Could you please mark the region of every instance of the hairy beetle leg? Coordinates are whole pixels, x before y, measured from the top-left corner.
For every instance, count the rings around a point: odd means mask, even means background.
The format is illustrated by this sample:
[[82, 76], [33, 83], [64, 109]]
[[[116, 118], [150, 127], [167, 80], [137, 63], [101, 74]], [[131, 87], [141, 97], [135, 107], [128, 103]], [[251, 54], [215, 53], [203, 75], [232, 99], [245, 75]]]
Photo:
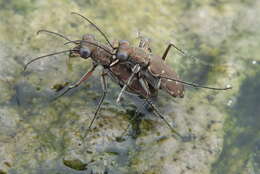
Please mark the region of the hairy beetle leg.
[[162, 55], [162, 60], [165, 60], [171, 47], [173, 47], [179, 51], [184, 55], [186, 55], [183, 51], [173, 44], [171, 42], [167, 47], [165, 51], [164, 52], [163, 57]]
[[138, 65], [135, 65], [132, 71], [133, 71], [133, 72], [129, 78], [126, 84], [124, 84], [124, 85], [120, 92], [116, 101], [118, 103], [119, 103], [123, 93], [126, 89], [131, 83], [134, 76], [135, 75], [139, 72], [141, 67], [139, 66], [141, 65], [136, 64]]
[[82, 83], [88, 79], [92, 74], [97, 66], [96, 64], [93, 64], [92, 68], [86, 73], [82, 76], [80, 80], [73, 85], [69, 86], [64, 92], [57, 96], [54, 100], [55, 100], [61, 97], [71, 90], [72, 89], [77, 87]]
[[178, 131], [173, 128], [170, 124], [164, 117], [156, 107], [151, 101], [148, 100], [150, 99], [146, 99], [147, 103], [151, 106], [153, 110], [152, 113], [156, 116], [160, 117], [167, 125], [170, 129], [176, 136], [175, 137], [182, 140], [183, 142], [185, 138], [185, 137], [181, 135]]
[[103, 71], [101, 75], [101, 81], [103, 92], [103, 93], [98, 105], [93, 117], [88, 128], [83, 137], [84, 140], [85, 138], [86, 137], [94, 122], [97, 117], [99, 110], [100, 112], [101, 106], [103, 103], [107, 93], [107, 82], [105, 76], [108, 74]]
[[144, 49], [151, 53], [152, 51], [152, 49], [150, 47], [150, 39], [142, 36], [139, 36], [140, 40], [139, 45], [139, 47]]

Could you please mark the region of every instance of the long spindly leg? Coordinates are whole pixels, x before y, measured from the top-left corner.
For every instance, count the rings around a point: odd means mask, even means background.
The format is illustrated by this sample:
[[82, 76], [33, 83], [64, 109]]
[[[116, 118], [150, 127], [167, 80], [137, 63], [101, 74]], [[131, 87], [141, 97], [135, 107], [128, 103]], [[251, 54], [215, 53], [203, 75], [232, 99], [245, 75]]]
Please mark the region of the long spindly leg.
[[[159, 109], [158, 110], [156, 106], [154, 106], [154, 105], [149, 99], [149, 98], [144, 99], [146, 100], [146, 101], [152, 109], [153, 110], [152, 113], [156, 116], [160, 117], [167, 125], [171, 130], [172, 132], [176, 134], [179, 139], [180, 137], [182, 141], [185, 138], [179, 133], [177, 132], [179, 131], [176, 131], [164, 117], [160, 112]], [[146, 83], [141, 83], [141, 80], [140, 82], [142, 86], [145, 90], [145, 91], [149, 91], [149, 89], [147, 85], [145, 85]], [[143, 80], [145, 82], [145, 80], [141, 78], [139, 79]]]
[[150, 39], [142, 36], [139, 36], [140, 40], [139, 44], [139, 48], [142, 48], [150, 52], [151, 54], [152, 51], [150, 47]]
[[139, 72], [141, 67], [139, 66], [141, 65], [136, 64], [132, 70], [133, 71], [131, 75], [128, 79], [127, 83], [125, 83], [119, 94], [117, 99], [116, 102], [119, 103], [123, 93], [126, 89], [131, 83], [135, 75]]
[[150, 96], [151, 95], [149, 89], [147, 81], [144, 80], [144, 79], [140, 77], [139, 80], [139, 82], [144, 90], [145, 90], [146, 94], [146, 96]]
[[185, 136], [184, 138], [178, 131], [173, 128], [170, 124], [164, 117], [157, 108], [151, 101], [148, 100], [150, 99], [145, 99], [149, 105], [153, 110], [154, 111], [152, 111], [154, 115], [162, 119], [174, 134], [178, 136], [176, 137], [179, 138], [183, 141], [185, 140]]
[[153, 103], [147, 98], [146, 100], [145, 98], [146, 101], [152, 109], [153, 110], [152, 113], [156, 116], [162, 119], [165, 123], [176, 136], [174, 137], [179, 138], [183, 141], [186, 141], [190, 139], [189, 137], [185, 137], [181, 135], [178, 131], [174, 129], [171, 125], [164, 117]]
[[186, 55], [184, 52], [172, 43], [170, 43], [167, 47], [165, 51], [164, 52], [163, 57], [162, 55], [162, 60], [165, 60], [171, 47], [173, 47], [179, 51], [184, 55]]
[[85, 134], [84, 137], [84, 138], [86, 137], [94, 122], [97, 117], [98, 113], [100, 110], [107, 93], [107, 84], [105, 76], [108, 75], [103, 71], [101, 75], [101, 81], [103, 92], [102, 96], [97, 107], [93, 117], [89, 125], [88, 129]]
[[88, 79], [92, 74], [97, 66], [96, 64], [93, 64], [92, 68], [86, 73], [82, 76], [80, 80], [74, 84], [70, 86], [63, 92], [61, 94], [54, 98], [54, 100], [58, 99], [58, 98], [63, 96], [64, 95], [72, 89], [77, 87], [82, 83]]

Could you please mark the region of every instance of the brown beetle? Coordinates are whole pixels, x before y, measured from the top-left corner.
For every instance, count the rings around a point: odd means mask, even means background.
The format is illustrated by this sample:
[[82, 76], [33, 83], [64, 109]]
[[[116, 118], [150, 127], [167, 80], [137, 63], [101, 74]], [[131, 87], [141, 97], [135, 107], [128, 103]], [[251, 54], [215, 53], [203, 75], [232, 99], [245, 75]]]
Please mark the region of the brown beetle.
[[[82, 17], [92, 24], [105, 38], [109, 45], [102, 44], [96, 40], [94, 36], [89, 34], [83, 35], [82, 39], [73, 41], [62, 35], [61, 34], [46, 30], [41, 30], [38, 32], [48, 32], [59, 36], [76, 45], [73, 49], [66, 50], [35, 58], [25, 65], [25, 70], [29, 64], [35, 61], [45, 57], [63, 53], [70, 52], [70, 57], [78, 56], [84, 59], [92, 58], [93, 62], [92, 68], [77, 82], [73, 85], [70, 86], [62, 93], [58, 97], [62, 96], [70, 90], [78, 86], [90, 77], [98, 65], [102, 65], [103, 69], [101, 79], [102, 81], [103, 93], [93, 118], [89, 126], [89, 130], [94, 121], [107, 93], [106, 75], [108, 75], [118, 84], [122, 87], [122, 89], [118, 97], [117, 102], [119, 102], [122, 95], [125, 90], [130, 93], [145, 99], [148, 104], [153, 108], [153, 114], [161, 118], [178, 137], [182, 139], [184, 138], [166, 121], [157, 108], [153, 105], [149, 99], [153, 96], [157, 96], [158, 89], [163, 89], [171, 95], [175, 97], [184, 97], [184, 84], [196, 87], [202, 87], [198, 85], [186, 82], [180, 80], [177, 75], [164, 61], [171, 46], [167, 48], [162, 58], [158, 56], [153, 55], [149, 46], [149, 41], [141, 39], [139, 47], [131, 47], [127, 41], [120, 41], [118, 47], [114, 47], [109, 41], [103, 32], [93, 23], [85, 17], [77, 13], [73, 13]], [[208, 86], [203, 88], [209, 88]]]
[[[182, 140], [188, 139], [179, 134], [168, 122], [163, 116], [157, 108], [153, 105], [149, 99], [152, 97], [157, 96], [158, 89], [149, 84], [147, 80], [139, 76], [135, 72], [135, 67], [137, 66], [132, 67], [130, 63], [126, 61], [117, 63], [111, 66], [114, 60], [110, 53], [106, 55], [107, 50], [111, 51], [109, 47], [96, 41], [93, 36], [88, 35], [84, 35], [82, 39], [74, 42], [79, 42], [77, 46], [73, 48], [70, 55], [73, 56], [77, 55], [85, 59], [90, 57], [94, 62], [103, 66], [105, 74], [107, 74], [118, 84], [122, 87], [121, 93], [119, 95], [119, 99], [124, 89], [131, 94], [137, 95], [142, 98], [146, 100], [147, 103], [151, 106], [153, 110], [153, 114], [161, 118], [168, 126], [175, 135]], [[105, 92], [101, 99], [97, 109], [91, 123], [89, 127], [90, 128], [92, 124], [103, 101], [104, 97], [106, 93]], [[62, 95], [72, 88], [76, 87], [75, 85], [67, 89]], [[80, 83], [76, 83], [77, 87], [82, 81], [80, 79]], [[106, 85], [103, 80], [103, 86], [107, 86]], [[86, 51], [88, 53], [83, 53]], [[140, 43], [144, 41], [142, 41], [142, 39]], [[139, 72], [139, 70], [136, 71]]]
[[169, 94], [174, 97], [178, 97], [183, 98], [184, 96], [184, 85], [215, 90], [224, 90], [231, 89], [231, 87], [221, 88], [209, 87], [187, 82], [181, 80], [172, 68], [167, 64], [165, 62], [166, 57], [171, 47], [175, 48], [183, 54], [185, 54], [184, 52], [174, 45], [175, 44], [170, 43], [166, 49], [162, 57], [153, 54], [139, 47], [134, 47], [130, 45], [128, 41], [123, 40], [119, 41], [119, 45], [117, 49], [115, 63], [111, 64], [113, 65], [120, 62], [130, 62], [133, 64], [130, 66], [140, 65], [140, 71], [138, 72], [138, 76], [142, 77], [148, 81], [153, 87], [157, 89], [161, 89], [165, 91]]
[[[72, 49], [58, 52], [35, 58], [30, 61], [25, 65], [24, 70], [32, 63], [37, 60], [50, 56], [66, 52], [70, 52], [69, 56], [72, 57], [78, 56], [84, 59], [92, 58], [93, 64], [91, 69], [81, 77], [81, 79], [73, 85], [70, 86], [61, 93], [57, 98], [62, 96], [70, 90], [79, 86], [79, 85], [90, 77], [98, 65], [103, 66], [103, 71], [101, 76], [101, 80], [103, 89], [103, 94], [98, 105], [93, 118], [90, 124], [88, 129], [90, 129], [94, 121], [95, 120], [107, 93], [107, 87], [106, 80], [105, 76], [109, 75], [113, 81], [114, 81], [122, 87], [126, 87], [126, 91], [130, 93], [138, 96], [146, 100], [146, 101], [153, 109], [153, 114], [161, 118], [177, 136], [177, 138], [181, 138], [182, 141], [186, 137], [184, 137], [177, 132], [165, 119], [158, 110], [148, 99], [157, 94], [157, 89], [155, 89], [151, 86], [149, 86], [149, 89], [143, 88], [143, 83], [147, 85], [147, 83], [145, 80], [142, 82], [139, 77], [133, 74], [131, 69], [127, 62], [122, 62], [118, 63], [112, 67], [110, 65], [113, 61], [112, 51], [110, 47], [100, 43], [96, 41], [93, 35], [87, 34], [82, 37], [83, 40], [73, 41], [62, 35], [61, 34], [46, 30], [41, 30], [38, 32], [45, 32], [57, 35], [67, 39], [70, 42], [72, 42], [77, 45]], [[131, 84], [127, 84], [131, 76]]]

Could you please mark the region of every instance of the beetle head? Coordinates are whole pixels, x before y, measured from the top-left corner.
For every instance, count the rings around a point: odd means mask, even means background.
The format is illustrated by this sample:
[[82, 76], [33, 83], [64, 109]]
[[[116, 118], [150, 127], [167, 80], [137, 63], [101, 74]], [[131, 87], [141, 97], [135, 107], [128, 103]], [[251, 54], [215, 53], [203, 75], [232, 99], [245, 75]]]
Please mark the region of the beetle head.
[[79, 53], [82, 58], [86, 59], [90, 57], [92, 52], [95, 48], [95, 46], [91, 45], [90, 42], [94, 42], [96, 41], [94, 36], [90, 34], [85, 34], [85, 36], [84, 34], [80, 43]]
[[130, 45], [128, 41], [124, 40], [120, 40], [122, 41], [119, 41], [119, 45], [118, 50], [116, 54], [117, 58], [122, 61], [126, 61], [127, 60], [129, 55], [128, 52], [129, 45]]

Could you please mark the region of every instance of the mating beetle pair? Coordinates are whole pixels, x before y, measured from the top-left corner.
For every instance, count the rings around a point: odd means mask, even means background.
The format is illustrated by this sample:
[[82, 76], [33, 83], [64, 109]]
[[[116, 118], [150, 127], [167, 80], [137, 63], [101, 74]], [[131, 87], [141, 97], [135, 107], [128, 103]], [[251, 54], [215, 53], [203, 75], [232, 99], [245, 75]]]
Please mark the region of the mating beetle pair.
[[165, 91], [174, 97], [184, 97], [184, 85], [187, 85], [217, 90], [226, 90], [231, 88], [214, 88], [202, 86], [180, 80], [176, 73], [164, 62], [169, 51], [172, 46], [181, 51], [175, 45], [170, 44], [165, 51], [162, 57], [152, 54], [150, 49], [148, 40], [141, 40], [139, 46], [140, 47], [133, 47], [126, 41], [119, 41], [117, 47], [110, 43], [108, 39], [105, 35], [95, 24], [85, 17], [77, 13], [72, 13], [82, 17], [94, 26], [105, 38], [108, 43], [108, 45], [98, 42], [93, 35], [87, 34], [83, 35], [82, 40], [71, 40], [61, 34], [46, 30], [41, 30], [38, 32], [46, 32], [57, 35], [76, 45], [73, 49], [67, 50], [35, 58], [25, 65], [25, 70], [29, 64], [39, 59], [49, 56], [66, 52], [69, 52], [71, 57], [78, 56], [84, 59], [91, 58], [93, 62], [92, 67], [87, 73], [85, 73], [81, 79], [73, 85], [68, 87], [60, 96], [64, 95], [68, 91], [78, 86], [92, 75], [98, 65], [103, 66], [103, 71], [101, 77], [103, 90], [103, 94], [101, 98], [93, 118], [89, 126], [90, 129], [94, 121], [107, 93], [106, 75], [110, 76], [122, 89], [117, 98], [117, 102], [119, 102], [122, 95], [125, 90], [130, 93], [137, 95], [148, 103], [152, 108], [155, 115], [161, 118], [178, 137], [183, 139], [184, 137], [177, 132], [165, 119], [156, 107], [152, 103], [150, 100], [151, 97], [157, 96], [158, 90], [161, 89]]

